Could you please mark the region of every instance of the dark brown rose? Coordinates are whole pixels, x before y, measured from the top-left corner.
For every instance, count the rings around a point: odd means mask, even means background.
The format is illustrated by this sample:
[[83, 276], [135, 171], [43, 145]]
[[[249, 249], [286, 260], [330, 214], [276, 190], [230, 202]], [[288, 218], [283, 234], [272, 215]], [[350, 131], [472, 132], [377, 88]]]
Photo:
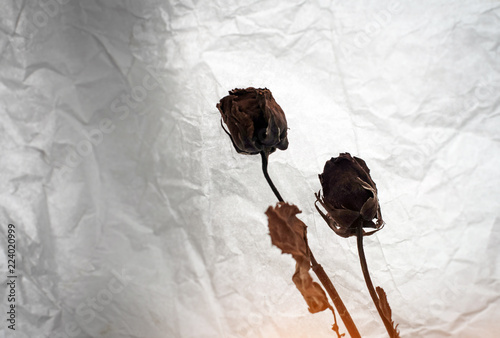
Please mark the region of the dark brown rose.
[[383, 223], [377, 193], [377, 188], [370, 175], [370, 171], [364, 160], [356, 157], [352, 157], [349, 153], [341, 153], [339, 157], [333, 158], [326, 162], [323, 173], [319, 177], [323, 191], [323, 195], [321, 198], [320, 193], [316, 194], [317, 201], [322, 205], [327, 212], [326, 216], [316, 204], [317, 209], [331, 228], [339, 235], [343, 237], [347, 237], [356, 235], [356, 230], [362, 220], [364, 228], [371, 228], [376, 230], [364, 234], [369, 235], [381, 229]]
[[266, 88], [260, 89], [250, 87], [245, 89], [235, 89], [229, 92], [230, 95], [226, 96], [216, 105], [222, 116], [223, 120], [228, 127], [230, 137], [237, 152], [247, 154], [257, 154], [261, 152], [271, 153], [278, 149], [284, 150], [288, 148], [287, 129], [287, 123], [284, 112], [274, 99], [270, 90]]

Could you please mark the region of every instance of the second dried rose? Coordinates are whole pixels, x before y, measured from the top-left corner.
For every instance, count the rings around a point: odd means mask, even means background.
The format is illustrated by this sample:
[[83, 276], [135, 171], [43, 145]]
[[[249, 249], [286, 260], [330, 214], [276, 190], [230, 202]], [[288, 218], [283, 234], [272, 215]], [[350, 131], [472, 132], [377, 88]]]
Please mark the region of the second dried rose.
[[370, 171], [364, 160], [357, 157], [353, 157], [348, 153], [342, 153], [337, 157], [326, 162], [323, 173], [319, 175], [320, 182], [323, 189], [323, 196], [316, 194], [317, 200], [327, 211], [327, 215], [323, 214], [319, 208], [316, 207], [330, 227], [340, 236], [345, 237], [356, 235], [357, 228], [361, 223], [363, 228], [373, 228], [376, 230], [364, 234], [369, 235], [380, 229], [383, 224], [377, 193], [377, 188], [370, 175]]
[[270, 90], [266, 88], [260, 89], [251, 87], [244, 89], [235, 89], [229, 92], [229, 95], [221, 99], [217, 106], [224, 122], [228, 126], [230, 137], [237, 152], [247, 154], [257, 154], [261, 152], [272, 153], [277, 149], [284, 150], [288, 148], [287, 129], [287, 123], [284, 112], [274, 99]]

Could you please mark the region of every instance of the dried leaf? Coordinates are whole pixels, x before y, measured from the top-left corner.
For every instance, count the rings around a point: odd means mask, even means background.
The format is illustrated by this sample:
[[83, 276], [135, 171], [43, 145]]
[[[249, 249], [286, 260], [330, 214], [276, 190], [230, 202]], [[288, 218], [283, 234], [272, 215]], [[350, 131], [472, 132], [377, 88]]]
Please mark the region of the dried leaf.
[[292, 279], [297, 288], [301, 293], [308, 305], [311, 313], [319, 312], [331, 307], [328, 302], [326, 294], [320, 285], [314, 281], [309, 273], [310, 267], [310, 260], [308, 252], [307, 239], [307, 228], [305, 224], [295, 216], [301, 212], [297, 206], [281, 202], [274, 208], [270, 206], [266, 212], [268, 217], [270, 234], [273, 245], [281, 249], [283, 253], [291, 254], [296, 261], [296, 270]]
[[379, 297], [380, 305], [381, 309], [383, 313], [387, 319], [391, 319], [392, 315], [392, 312], [390, 307], [388, 303], [386, 294], [383, 288], [377, 286], [376, 289], [376, 291]]
[[310, 265], [309, 261], [303, 258], [299, 258], [297, 261], [295, 274], [293, 275], [292, 279], [297, 288], [301, 293], [307, 303], [309, 307], [308, 309], [311, 313], [315, 313], [323, 311], [330, 307], [327, 299], [326, 294], [322, 288], [318, 283], [314, 282], [312, 278], [309, 273]]
[[383, 288], [377, 286], [376, 289], [379, 299], [379, 305], [381, 309], [383, 314], [386, 318], [391, 324], [394, 329], [395, 335], [396, 338], [400, 337], [397, 328], [398, 325], [395, 325], [394, 321], [392, 321], [392, 311], [389, 305], [387, 298], [387, 296]]
[[306, 237], [306, 225], [295, 216], [302, 211], [300, 211], [297, 206], [281, 202], [274, 208], [270, 206], [265, 213], [268, 217], [269, 227], [272, 243], [274, 245], [281, 249], [283, 253], [291, 254], [296, 260], [300, 257], [308, 257]]

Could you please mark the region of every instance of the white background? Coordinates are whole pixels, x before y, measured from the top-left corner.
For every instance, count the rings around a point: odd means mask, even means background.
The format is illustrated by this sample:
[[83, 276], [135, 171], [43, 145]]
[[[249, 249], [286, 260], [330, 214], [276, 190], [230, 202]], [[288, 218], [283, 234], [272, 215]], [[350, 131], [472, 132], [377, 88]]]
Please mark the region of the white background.
[[295, 262], [271, 245], [264, 212], [275, 200], [260, 171], [260, 157], [238, 155], [220, 126], [220, 115], [214, 105], [234, 87], [269, 87], [288, 118], [290, 147], [270, 157], [270, 173], [285, 199], [300, 207], [314, 253], [334, 282], [363, 337], [386, 337], [385, 331], [365, 288], [356, 252], [355, 240], [336, 237], [312, 206], [325, 161], [343, 151], [365, 159], [378, 188], [386, 228], [364, 241], [373, 281], [385, 289], [403, 337], [495, 337], [500, 328], [500, 262], [499, 174], [500, 160], [500, 4], [494, 1], [364, 1], [347, 4], [341, 1], [107, 1], [47, 0], [27, 2], [2, 2], [0, 32], [0, 206], [0, 240], [4, 249], [7, 243], [7, 223], [17, 225], [17, 318], [15, 335], [6, 326], [6, 251], [1, 250], [1, 337], [333, 337], [331, 313], [311, 314], [291, 280]]

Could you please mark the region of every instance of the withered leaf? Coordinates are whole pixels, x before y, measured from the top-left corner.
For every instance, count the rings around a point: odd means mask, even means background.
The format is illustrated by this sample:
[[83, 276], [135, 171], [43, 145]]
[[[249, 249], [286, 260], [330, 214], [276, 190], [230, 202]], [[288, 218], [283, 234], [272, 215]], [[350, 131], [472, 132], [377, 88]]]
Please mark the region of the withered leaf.
[[301, 212], [297, 206], [282, 202], [280, 202], [274, 208], [270, 206], [266, 211], [272, 243], [274, 245], [281, 249], [283, 253], [291, 254], [296, 261], [296, 271], [292, 278], [293, 282], [301, 293], [308, 305], [311, 313], [319, 312], [331, 307], [328, 302], [326, 294], [320, 285], [314, 281], [309, 273], [311, 263], [308, 251], [307, 238], [307, 226], [295, 216]]
[[274, 208], [271, 206], [267, 209], [266, 214], [268, 217], [268, 222], [272, 243], [274, 245], [281, 249], [283, 253], [291, 254], [296, 260], [300, 257], [308, 257], [306, 237], [307, 227], [296, 215], [301, 212], [297, 206], [282, 202], [280, 202]]
[[297, 288], [301, 293], [309, 307], [308, 309], [311, 313], [315, 313], [323, 311], [330, 307], [325, 292], [319, 284], [313, 281], [313, 280], [309, 273], [310, 265], [309, 261], [303, 258], [298, 258], [296, 266], [296, 270], [292, 278], [293, 281]]
[[399, 332], [396, 327], [399, 325], [395, 325], [394, 321], [392, 321], [392, 311], [389, 305], [385, 291], [381, 287], [377, 286], [376, 289], [379, 298], [379, 302], [380, 310], [381, 308], [383, 314], [386, 318], [391, 324], [394, 329], [395, 334], [395, 338], [399, 338]]

